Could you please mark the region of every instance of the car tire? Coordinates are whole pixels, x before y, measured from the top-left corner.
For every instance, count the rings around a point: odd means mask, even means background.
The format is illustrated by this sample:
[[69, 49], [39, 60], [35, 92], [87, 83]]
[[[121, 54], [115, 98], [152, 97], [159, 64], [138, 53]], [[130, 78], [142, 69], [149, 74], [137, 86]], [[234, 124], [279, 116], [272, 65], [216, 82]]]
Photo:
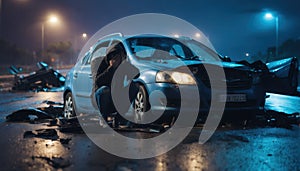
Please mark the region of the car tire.
[[149, 107], [148, 99], [146, 91], [144, 87], [140, 85], [138, 88], [138, 91], [135, 98], [134, 99], [134, 119], [135, 123], [139, 124], [143, 124], [145, 120], [145, 114]]
[[74, 103], [73, 99], [72, 94], [73, 93], [69, 92], [65, 95], [64, 102], [64, 107], [63, 116], [68, 119], [71, 118], [75, 117], [76, 115]]

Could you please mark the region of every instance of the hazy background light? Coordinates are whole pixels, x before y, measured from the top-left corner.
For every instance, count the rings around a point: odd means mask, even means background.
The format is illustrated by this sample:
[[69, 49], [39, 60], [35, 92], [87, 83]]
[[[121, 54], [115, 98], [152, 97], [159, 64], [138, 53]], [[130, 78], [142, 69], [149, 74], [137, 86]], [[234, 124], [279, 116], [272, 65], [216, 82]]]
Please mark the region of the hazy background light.
[[[2, 7], [0, 18], [0, 37], [10, 42], [17, 44], [18, 47], [36, 51], [40, 48], [40, 35], [36, 34], [40, 32], [40, 22], [45, 22], [49, 19], [47, 14], [57, 14], [59, 20], [59, 24], [52, 24], [47, 22], [46, 31], [46, 38], [47, 42], [63, 41], [73, 40], [74, 35], [82, 37], [83, 30], [88, 33], [88, 39], [99, 29], [116, 19], [128, 16], [134, 13], [143, 13], [153, 11], [160, 13], [169, 13], [179, 18], [186, 19], [202, 31], [205, 35], [201, 34], [200, 38], [196, 38], [197, 31], [192, 30], [189, 37], [199, 40], [209, 35], [209, 39], [214, 45], [218, 52], [223, 55], [231, 56], [233, 60], [241, 60], [245, 55], [245, 47], [253, 53], [262, 52], [262, 54], [266, 53], [268, 47], [274, 45], [273, 26], [275, 21], [275, 17], [279, 17], [279, 28], [280, 39], [279, 44], [286, 40], [299, 37], [299, 20], [300, 12], [297, 1], [247, 1], [248, 4], [241, 4], [234, 1], [218, 1], [218, 7], [212, 2], [208, 1], [204, 3], [200, 1], [193, 1], [193, 3], [188, 3], [178, 0], [174, 3], [154, 1], [144, 1], [140, 4], [138, 0], [124, 1], [118, 1], [119, 5], [128, 7], [129, 8], [119, 10], [112, 15], [106, 15], [111, 11], [115, 9], [115, 1], [91, 1], [88, 6], [85, 1], [61, 1], [55, 0], [51, 1], [31, 0], [0, 0]], [[173, 37], [173, 33], [179, 33], [183, 36], [187, 36], [175, 27], [169, 22], [171, 30], [168, 30], [168, 35]], [[267, 12], [272, 14], [274, 18], [269, 20], [264, 16]], [[195, 11], [199, 10], [201, 6], [201, 12], [208, 15], [195, 15]], [[140, 23], [145, 23], [145, 21], [140, 21], [139, 29], [147, 29]], [[102, 10], [97, 9], [103, 4], [106, 8]], [[163, 28], [158, 32], [164, 32]], [[229, 8], [234, 10], [228, 11]], [[257, 41], [259, 39], [264, 41]]]
[[[279, 18], [277, 12], [275, 16], [271, 13], [269, 12], [267, 12], [264, 17], [266, 18], [264, 19], [271, 20], [275, 19], [275, 29], [276, 33], [275, 46], [276, 50], [275, 48], [275, 57], [278, 57], [279, 41]], [[268, 62], [268, 60], [269, 56], [267, 56], [266, 62]]]
[[87, 38], [87, 34], [85, 33], [83, 33], [82, 36], [82, 38]]
[[[47, 24], [46, 23], [48, 22], [52, 24], [56, 24], [55, 25], [59, 22], [59, 20], [57, 16], [52, 14], [53, 15], [49, 15], [48, 18], [48, 20], [44, 21], [42, 21], [41, 30], [41, 43], [42, 53], [42, 57], [46, 56], [45, 55], [45, 28]], [[52, 59], [51, 60], [53, 63]]]
[[265, 15], [265, 19], [270, 20], [274, 18], [273, 14], [271, 13], [266, 13]]
[[57, 17], [58, 16], [55, 16], [53, 15], [49, 17], [49, 22], [54, 23], [58, 23], [59, 21]]

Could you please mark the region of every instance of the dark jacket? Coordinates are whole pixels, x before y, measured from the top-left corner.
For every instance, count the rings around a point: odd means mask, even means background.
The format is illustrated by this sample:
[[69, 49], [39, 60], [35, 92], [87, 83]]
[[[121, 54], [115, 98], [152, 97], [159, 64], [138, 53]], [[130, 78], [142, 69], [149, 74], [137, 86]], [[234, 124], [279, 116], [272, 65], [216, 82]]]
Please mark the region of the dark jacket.
[[115, 69], [113, 68], [115, 67], [109, 66], [109, 61], [108, 63], [107, 59], [103, 59], [97, 71], [97, 74], [95, 80], [95, 90], [103, 86], [107, 86], [109, 87], [111, 86], [111, 82], [114, 74]]
[[111, 66], [109, 64], [109, 60], [112, 58], [119, 58], [120, 62], [121, 61], [126, 57], [124, 53], [125, 53], [124, 47], [120, 43], [118, 44], [113, 45], [107, 50], [107, 54], [103, 59], [100, 64], [96, 74], [95, 81], [95, 90], [103, 86], [106, 86], [111, 87], [111, 83], [115, 72], [120, 63], [116, 63], [115, 65]]

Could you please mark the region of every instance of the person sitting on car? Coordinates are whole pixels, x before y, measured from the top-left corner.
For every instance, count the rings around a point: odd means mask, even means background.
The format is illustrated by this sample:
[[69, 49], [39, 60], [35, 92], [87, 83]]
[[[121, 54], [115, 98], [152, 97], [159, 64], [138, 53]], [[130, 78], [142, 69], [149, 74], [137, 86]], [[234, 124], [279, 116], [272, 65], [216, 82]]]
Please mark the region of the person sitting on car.
[[104, 120], [107, 121], [109, 115], [116, 112], [115, 106], [113, 104], [111, 94], [111, 84], [114, 74], [118, 67], [126, 57], [124, 46], [120, 43], [112, 45], [107, 51], [107, 54], [101, 62], [97, 71], [97, 73], [95, 79], [95, 91], [96, 89], [95, 96], [97, 104], [97, 105]]

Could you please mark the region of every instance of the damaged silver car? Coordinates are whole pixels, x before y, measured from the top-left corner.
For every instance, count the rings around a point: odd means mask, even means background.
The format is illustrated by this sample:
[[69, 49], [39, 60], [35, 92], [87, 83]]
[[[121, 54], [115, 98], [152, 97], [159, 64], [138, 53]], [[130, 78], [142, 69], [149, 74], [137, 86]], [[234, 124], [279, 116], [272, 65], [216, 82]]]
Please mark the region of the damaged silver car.
[[[219, 99], [221, 103], [225, 103], [225, 111], [239, 111], [237, 117], [242, 117], [249, 118], [248, 114], [253, 115], [253, 112], [264, 108], [266, 94], [260, 76], [260, 71], [245, 65], [232, 62], [223, 61], [221, 66], [215, 62], [223, 59], [217, 53], [201, 43], [190, 38], [178, 38], [156, 35], [146, 35], [124, 36], [121, 34], [115, 34], [101, 39], [79, 60], [71, 71], [67, 74], [65, 87], [64, 98], [65, 108], [64, 113], [66, 117], [73, 117], [77, 113], [90, 113], [94, 114], [99, 112], [94, 100], [92, 85], [93, 85], [92, 68], [93, 63], [98, 58], [103, 58], [106, 54], [106, 49], [114, 42], [118, 42], [123, 44], [126, 50], [128, 61], [140, 71], [139, 76], [133, 79], [131, 83], [136, 90], [130, 91], [135, 93], [129, 94], [129, 98], [133, 99], [134, 117], [138, 118], [138, 122], [145, 123], [142, 121], [144, 114], [148, 111], [161, 109], [163, 114], [154, 122], [165, 122], [169, 123], [177, 117], [179, 111], [191, 111], [188, 108], [184, 109], [180, 106], [181, 101], [193, 101], [193, 94], [187, 95], [190, 99], [182, 99], [178, 90], [178, 85], [183, 85], [188, 90], [196, 87], [199, 91], [200, 99], [198, 103], [200, 104], [199, 114], [199, 118], [204, 117], [210, 109], [211, 101], [211, 88], [210, 81], [205, 69], [204, 64], [213, 68], [223, 68], [226, 76], [225, 82], [227, 86], [227, 94], [219, 94]], [[188, 67], [193, 75], [180, 72], [181, 67]], [[164, 96], [151, 96], [151, 93], [157, 90], [163, 92]], [[154, 53], [158, 51], [163, 53]], [[193, 91], [185, 91], [191, 93]]]

